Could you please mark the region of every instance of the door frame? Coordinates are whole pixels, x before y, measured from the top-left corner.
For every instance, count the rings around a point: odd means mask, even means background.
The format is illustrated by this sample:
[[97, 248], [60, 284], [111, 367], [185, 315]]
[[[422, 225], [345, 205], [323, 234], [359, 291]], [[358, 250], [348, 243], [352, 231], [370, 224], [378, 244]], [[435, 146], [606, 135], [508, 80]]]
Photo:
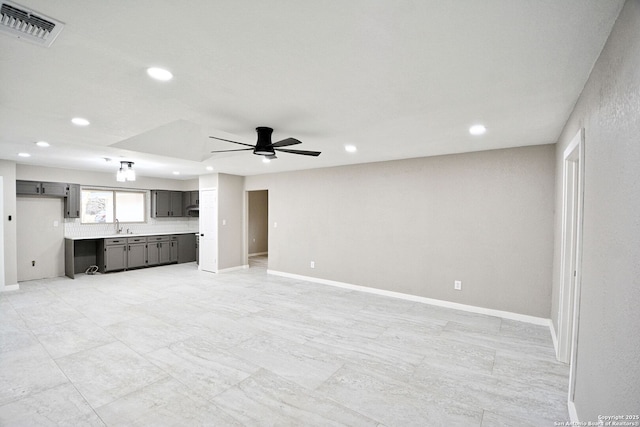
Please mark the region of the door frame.
[[250, 245], [249, 241], [250, 237], [249, 229], [250, 213], [249, 193], [265, 191], [267, 195], [267, 227], [266, 225], [267, 233], [267, 255], [269, 250], [269, 242], [270, 238], [269, 227], [270, 229], [269, 222], [269, 191], [266, 187], [265, 189], [261, 189], [245, 190], [245, 207], [244, 233], [244, 264], [249, 265], [248, 261], [249, 255], [249, 249]]
[[[202, 188], [199, 190], [200, 194], [200, 202], [199, 241], [198, 245], [199, 257], [199, 262], [198, 269], [201, 271], [206, 271], [214, 273], [218, 272], [218, 214], [218, 195], [217, 188], [213, 187], [214, 188]], [[203, 260], [207, 259], [205, 255], [202, 251], [204, 238], [203, 233], [207, 230], [202, 230], [202, 225], [203, 223], [202, 218], [207, 216], [208, 215], [212, 218], [214, 229], [214, 235], [215, 249], [214, 260], [212, 264], [213, 268], [210, 270], [203, 268]], [[212, 211], [209, 211], [203, 203], [208, 192], [215, 194], [215, 202]]]
[[562, 224], [560, 278], [560, 291], [558, 325], [558, 360], [570, 364], [570, 371], [568, 397], [569, 409], [573, 408], [574, 395], [576, 366], [577, 360], [580, 311], [582, 245], [584, 196], [584, 168], [585, 148], [584, 129], [581, 128], [563, 153]]

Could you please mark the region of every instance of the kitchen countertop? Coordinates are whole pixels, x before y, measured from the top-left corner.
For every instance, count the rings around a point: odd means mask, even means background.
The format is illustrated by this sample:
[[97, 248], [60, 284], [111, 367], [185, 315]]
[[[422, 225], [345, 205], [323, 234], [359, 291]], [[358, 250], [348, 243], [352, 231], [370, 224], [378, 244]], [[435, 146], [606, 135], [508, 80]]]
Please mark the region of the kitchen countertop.
[[92, 240], [105, 239], [118, 238], [141, 237], [171, 235], [194, 234], [198, 234], [198, 231], [182, 231], [178, 232], [170, 232], [148, 233], [128, 234], [124, 233], [116, 234], [105, 235], [95, 236], [87, 236], [65, 237], [65, 239], [72, 240]]

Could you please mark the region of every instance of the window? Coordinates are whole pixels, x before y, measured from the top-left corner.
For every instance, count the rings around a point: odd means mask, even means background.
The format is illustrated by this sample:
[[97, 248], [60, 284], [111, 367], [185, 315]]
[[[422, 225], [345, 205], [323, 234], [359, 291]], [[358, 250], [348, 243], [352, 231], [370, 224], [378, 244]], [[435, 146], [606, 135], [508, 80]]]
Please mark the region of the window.
[[121, 222], [144, 222], [146, 209], [145, 203], [146, 199], [146, 192], [142, 191], [128, 191], [101, 189], [82, 189], [81, 202], [81, 222], [90, 224], [93, 223], [114, 223], [116, 219]]

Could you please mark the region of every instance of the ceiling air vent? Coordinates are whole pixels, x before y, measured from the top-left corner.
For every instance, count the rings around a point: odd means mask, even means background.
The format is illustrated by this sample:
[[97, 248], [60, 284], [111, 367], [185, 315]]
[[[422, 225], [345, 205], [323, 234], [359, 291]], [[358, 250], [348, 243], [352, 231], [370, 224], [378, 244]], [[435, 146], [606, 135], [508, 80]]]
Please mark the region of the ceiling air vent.
[[37, 44], [49, 47], [62, 30], [64, 28], [64, 24], [37, 12], [30, 10], [19, 5], [8, 1], [2, 1], [0, 13], [0, 32], [24, 40]]

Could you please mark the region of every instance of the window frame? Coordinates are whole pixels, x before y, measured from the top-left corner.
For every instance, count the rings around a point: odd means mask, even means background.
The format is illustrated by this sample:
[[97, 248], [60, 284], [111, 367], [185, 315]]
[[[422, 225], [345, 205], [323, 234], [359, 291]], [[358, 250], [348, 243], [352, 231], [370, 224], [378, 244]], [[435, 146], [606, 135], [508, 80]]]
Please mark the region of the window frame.
[[[80, 197], [81, 208], [84, 209], [83, 201], [84, 199], [83, 195], [85, 191], [112, 192], [113, 208], [113, 221], [97, 222], [84, 222], [82, 212], [80, 218], [81, 224], [85, 225], [96, 224], [114, 224], [117, 219], [118, 223], [137, 224], [143, 224], [148, 223], [149, 213], [148, 209], [150, 190], [104, 187], [94, 186], [81, 186]], [[143, 221], [119, 221], [116, 215], [117, 210], [116, 193], [137, 193], [143, 195], [143, 204], [142, 208], [143, 214]]]

